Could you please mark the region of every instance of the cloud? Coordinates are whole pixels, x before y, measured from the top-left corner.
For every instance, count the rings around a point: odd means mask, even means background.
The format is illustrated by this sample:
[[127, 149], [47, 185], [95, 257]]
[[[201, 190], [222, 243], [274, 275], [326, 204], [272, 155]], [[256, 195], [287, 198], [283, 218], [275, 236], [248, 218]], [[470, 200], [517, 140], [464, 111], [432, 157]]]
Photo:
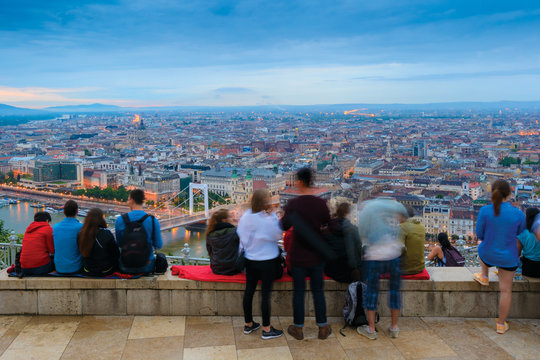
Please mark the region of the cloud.
[[214, 90], [213, 91], [214, 93], [219, 94], [252, 94], [257, 92], [249, 88], [241, 87], [222, 87]]

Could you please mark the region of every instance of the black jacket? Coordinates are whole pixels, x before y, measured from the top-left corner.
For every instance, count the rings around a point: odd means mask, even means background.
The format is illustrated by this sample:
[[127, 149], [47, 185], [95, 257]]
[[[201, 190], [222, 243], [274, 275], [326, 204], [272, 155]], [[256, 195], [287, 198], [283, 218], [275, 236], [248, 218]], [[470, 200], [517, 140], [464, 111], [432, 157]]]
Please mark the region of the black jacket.
[[111, 274], [117, 270], [120, 252], [115, 240], [114, 236], [110, 230], [101, 227], [98, 231], [90, 256], [86, 258], [83, 258], [83, 274], [93, 276], [106, 276]]
[[206, 244], [207, 250], [210, 257], [210, 266], [213, 272], [213, 273], [221, 275], [233, 275], [238, 273], [235, 263], [238, 256], [239, 246], [239, 238], [236, 232], [236, 227], [228, 223], [218, 223], [213, 231], [207, 235]]
[[336, 281], [348, 283], [352, 282], [351, 274], [352, 270], [361, 270], [362, 254], [362, 247], [361, 240], [359, 236], [358, 229], [347, 219], [332, 219], [329, 228], [331, 233], [327, 235], [330, 245], [338, 256], [337, 260], [327, 262], [325, 268], [325, 273]]

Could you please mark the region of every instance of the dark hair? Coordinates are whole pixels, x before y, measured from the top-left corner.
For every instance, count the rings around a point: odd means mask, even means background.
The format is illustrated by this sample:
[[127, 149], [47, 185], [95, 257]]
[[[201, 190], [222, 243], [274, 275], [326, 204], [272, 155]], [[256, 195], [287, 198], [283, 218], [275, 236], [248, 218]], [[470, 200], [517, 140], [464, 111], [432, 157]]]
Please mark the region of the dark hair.
[[48, 212], [42, 211], [41, 211], [34, 214], [34, 221], [37, 222], [51, 222], [52, 220], [51, 216]]
[[72, 200], [68, 200], [65, 204], [63, 209], [65, 217], [75, 217], [77, 214], [78, 209], [78, 205], [76, 201]]
[[405, 205], [405, 207], [407, 211], [408, 216], [409, 218], [413, 218], [415, 216], [415, 212], [413, 207], [409, 205]]
[[452, 246], [449, 241], [449, 239], [447, 233], [439, 233], [437, 238], [443, 250], [444, 249], [450, 249]]
[[99, 228], [105, 228], [107, 227], [102, 210], [98, 208], [93, 208], [89, 210], [84, 222], [83, 226], [80, 231], [79, 236], [78, 244], [79, 250], [82, 256], [86, 258], [90, 255], [94, 245], [96, 236], [98, 232]]
[[298, 180], [303, 183], [306, 187], [309, 187], [312, 183], [313, 177], [313, 173], [312, 169], [308, 167], [305, 167], [298, 170], [296, 175]]
[[500, 214], [500, 210], [501, 204], [506, 197], [510, 195], [511, 191], [510, 185], [507, 181], [500, 179], [502, 180], [496, 180], [492, 185], [492, 190], [491, 199], [493, 204], [495, 217]]
[[251, 209], [253, 213], [258, 213], [258, 212], [266, 210], [268, 207], [268, 191], [264, 189], [259, 189], [254, 191], [251, 200]]
[[222, 222], [227, 219], [228, 219], [229, 215], [229, 211], [226, 209], [220, 209], [212, 214], [212, 216], [210, 217], [206, 231], [206, 235], [210, 234], [215, 228], [217, 224]]
[[537, 208], [528, 208], [526, 211], [526, 225], [528, 230], [530, 231], [532, 230], [532, 226], [536, 217], [540, 212], [540, 210]]
[[345, 202], [338, 204], [336, 211], [336, 217], [339, 218], [345, 218], [350, 212], [350, 204]]
[[139, 189], [135, 189], [130, 192], [129, 197], [138, 205], [142, 205], [145, 199], [145, 195], [143, 190]]

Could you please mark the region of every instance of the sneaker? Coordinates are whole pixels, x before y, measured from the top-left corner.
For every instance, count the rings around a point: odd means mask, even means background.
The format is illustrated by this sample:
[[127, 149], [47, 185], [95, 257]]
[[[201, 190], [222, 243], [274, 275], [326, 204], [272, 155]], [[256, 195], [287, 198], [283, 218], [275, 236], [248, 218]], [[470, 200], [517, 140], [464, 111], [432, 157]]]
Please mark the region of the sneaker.
[[388, 330], [391, 338], [398, 338], [399, 330], [399, 328], [391, 329], [393, 328], [389, 327]]
[[260, 324], [256, 322], [253, 322], [252, 326], [249, 326], [245, 325], [244, 328], [244, 334], [246, 335], [250, 334], [254, 331], [259, 329], [260, 328]]
[[363, 325], [358, 327], [357, 326], [357, 331], [359, 334], [364, 336], [371, 340], [376, 340], [378, 336], [377, 332], [371, 332], [368, 325]]
[[331, 333], [332, 333], [332, 329], [330, 325], [325, 325], [327, 326], [323, 326], [319, 327], [318, 338], [323, 340], [328, 338]]
[[489, 286], [489, 282], [488, 277], [483, 277], [481, 273], [475, 273], [473, 276], [474, 280], [478, 282], [480, 284], [484, 286]]
[[509, 330], [509, 326], [507, 322], [505, 320], [504, 324], [499, 324], [497, 321], [496, 328], [496, 332], [499, 334], [503, 334]]
[[262, 333], [262, 339], [266, 340], [280, 337], [283, 335], [283, 331], [282, 330], [278, 330], [274, 328], [271, 325], [270, 329], [271, 330], [267, 332], [263, 330]]
[[303, 340], [304, 338], [303, 333], [303, 329], [294, 325], [290, 325], [287, 330], [290, 335], [294, 338], [298, 340]]

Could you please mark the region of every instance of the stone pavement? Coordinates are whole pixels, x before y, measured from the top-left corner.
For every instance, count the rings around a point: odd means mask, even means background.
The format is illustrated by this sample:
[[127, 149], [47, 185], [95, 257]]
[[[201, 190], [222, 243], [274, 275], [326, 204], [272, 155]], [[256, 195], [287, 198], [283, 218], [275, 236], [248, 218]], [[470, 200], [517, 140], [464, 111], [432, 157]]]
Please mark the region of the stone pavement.
[[[0, 360], [53, 359], [184, 359], [211, 360], [228, 359], [310, 359], [517, 359], [540, 359], [540, 320], [510, 320], [510, 332], [503, 335], [496, 334], [494, 319], [440, 318], [428, 318], [412, 317], [399, 319], [401, 331], [398, 339], [391, 339], [387, 333], [390, 318], [382, 318], [378, 325], [379, 339], [375, 341], [368, 340], [357, 334], [355, 329], [347, 329], [345, 338], [338, 333], [342, 323], [340, 318], [329, 319], [334, 333], [326, 340], [318, 340], [313, 318], [306, 319], [305, 340], [298, 341], [287, 335], [280, 338], [266, 341], [260, 339], [260, 330], [250, 335], [243, 335], [243, 319], [239, 317], [152, 316], [0, 316]], [[272, 318], [273, 327], [285, 329], [292, 322], [290, 317]]]

